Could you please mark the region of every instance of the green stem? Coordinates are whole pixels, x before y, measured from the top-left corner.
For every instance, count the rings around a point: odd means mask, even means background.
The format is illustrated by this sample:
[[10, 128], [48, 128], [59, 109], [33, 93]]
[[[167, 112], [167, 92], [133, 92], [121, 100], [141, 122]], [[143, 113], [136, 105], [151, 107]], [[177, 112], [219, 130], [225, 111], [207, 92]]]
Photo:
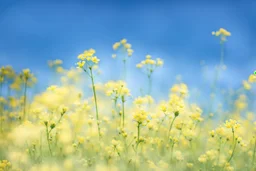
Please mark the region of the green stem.
[[220, 66], [222, 66], [224, 62], [224, 43], [221, 43], [221, 52], [220, 57], [221, 55], [220, 60]]
[[3, 84], [4, 83], [0, 82], [0, 96], [2, 96], [2, 92]]
[[27, 93], [27, 79], [25, 79], [24, 86], [24, 102], [23, 115], [23, 120], [26, 120], [26, 107]]
[[123, 125], [122, 125], [124, 129], [125, 121], [125, 110], [124, 106], [125, 100], [123, 95], [122, 98], [122, 113]]
[[[1, 104], [0, 102], [0, 114], [1, 112], [0, 119], [0, 126], [1, 134], [3, 131], [3, 122], [2, 117], [4, 114], [4, 104]], [[0, 82], [0, 98], [2, 94], [2, 90], [3, 84], [4, 83]]]
[[64, 114], [61, 114], [61, 115], [54, 128], [51, 128], [49, 131], [49, 135], [53, 129], [57, 127], [57, 126], [60, 122]]
[[98, 112], [98, 108], [97, 99], [95, 87], [93, 75], [91, 66], [90, 68], [89, 66], [91, 80], [92, 84], [94, 99], [95, 105], [96, 115], [98, 130], [99, 139], [101, 137], [100, 130], [99, 116]]
[[3, 110], [1, 106], [0, 107], [1, 111], [0, 120], [0, 132], [3, 133], [3, 120], [2, 116], [3, 114]]
[[165, 116], [161, 119], [161, 122], [159, 122], [157, 131], [156, 132], [156, 133], [159, 132], [160, 129], [167, 115], [164, 113]]
[[220, 160], [221, 148], [221, 137], [220, 139], [219, 142], [220, 140], [219, 145], [218, 153], [217, 162], [217, 167], [218, 165]]
[[173, 141], [171, 148], [171, 161], [172, 163], [173, 153], [174, 147], [174, 143]]
[[255, 158], [256, 150], [256, 137], [255, 139], [254, 148], [252, 162], [252, 166], [253, 168]]
[[152, 73], [148, 74], [148, 95], [150, 95], [151, 94], [152, 84], [151, 74]]
[[172, 121], [168, 131], [167, 141], [169, 139], [170, 133], [171, 130], [174, 122], [177, 116], [175, 116]]
[[234, 149], [233, 147], [232, 153], [228, 161], [228, 164], [230, 162], [234, 155], [234, 153], [236, 146], [237, 142], [235, 142]]
[[137, 132], [138, 130], [137, 135], [137, 141], [136, 152], [138, 147], [138, 146], [140, 142], [139, 137], [140, 139], [140, 123], [138, 123], [137, 128]]
[[124, 68], [123, 73], [123, 78], [125, 82], [126, 79], [126, 59], [123, 59]]
[[[217, 86], [217, 82], [219, 78], [221, 68], [224, 62], [224, 44], [225, 43], [221, 42], [220, 58], [220, 63], [218, 67], [217, 65], [217, 69], [216, 69], [214, 81], [212, 85], [212, 94], [215, 94]], [[210, 101], [209, 113], [213, 112], [212, 111], [212, 109], [214, 101], [214, 97], [212, 97]]]
[[49, 151], [51, 156], [52, 156], [52, 152], [50, 144], [49, 134], [48, 125], [46, 125], [46, 134], [48, 145]]
[[234, 155], [234, 153], [236, 146], [237, 143], [234, 139], [235, 135], [234, 137], [234, 129], [232, 128], [233, 139], [233, 143], [231, 144], [235, 144], [232, 146], [234, 146], [230, 157], [228, 161], [228, 164], [230, 162]]
[[233, 144], [235, 140], [234, 129], [232, 126], [232, 144]]

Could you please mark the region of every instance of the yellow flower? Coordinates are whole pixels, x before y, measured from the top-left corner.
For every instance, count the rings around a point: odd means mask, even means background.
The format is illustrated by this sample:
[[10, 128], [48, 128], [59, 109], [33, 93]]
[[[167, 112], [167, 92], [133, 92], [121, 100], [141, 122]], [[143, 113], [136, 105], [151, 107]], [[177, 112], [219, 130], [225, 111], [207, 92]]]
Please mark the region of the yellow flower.
[[84, 137], [78, 136], [78, 138], [77, 138], [79, 143], [82, 144], [84, 143], [85, 139]]
[[248, 79], [248, 82], [251, 83], [255, 83], [256, 81], [256, 75], [252, 74], [251, 74]]
[[93, 63], [98, 64], [98, 62], [101, 60], [99, 59], [95, 56], [93, 57], [91, 58], [93, 59], [91, 59]]
[[213, 130], [208, 133], [213, 137], [215, 136], [215, 131]]
[[59, 65], [63, 64], [63, 61], [59, 59], [58, 59], [54, 61], [55, 65]]
[[113, 45], [113, 49], [116, 50], [119, 48], [120, 44], [121, 43], [117, 42]]
[[80, 61], [76, 63], [78, 69], [79, 68], [83, 68], [85, 64], [85, 61]]
[[24, 68], [23, 73], [25, 77], [29, 77], [30, 75], [30, 69], [25, 69]]
[[162, 60], [159, 58], [157, 58], [156, 61], [156, 65], [159, 66], [163, 66], [164, 63], [163, 60]]
[[124, 47], [127, 49], [131, 49], [132, 45], [128, 43], [127, 43], [123, 45], [125, 46]]
[[243, 82], [243, 86], [245, 90], [250, 90], [251, 88], [250, 82], [249, 84], [248, 82], [244, 80]]
[[217, 37], [220, 36], [221, 42], [222, 43], [226, 41], [226, 37], [232, 36], [231, 35], [231, 33], [226, 30], [227, 29], [221, 28], [217, 31], [216, 32], [212, 32], [212, 35], [217, 36]]
[[59, 73], [65, 72], [64, 71], [63, 67], [60, 67], [60, 66], [56, 68], [56, 71]]
[[126, 45], [127, 40], [125, 39], [123, 39], [119, 42], [124, 45], [125, 43]]
[[146, 55], [146, 59], [151, 59], [152, 58], [151, 55]]
[[141, 124], [147, 120], [147, 112], [145, 110], [141, 109], [137, 111], [133, 114], [133, 119], [139, 123]]
[[193, 163], [188, 163], [185, 165], [189, 168], [192, 168], [194, 166]]
[[236, 129], [240, 127], [240, 125], [236, 120], [230, 119], [226, 121], [225, 124], [226, 128], [229, 128]]
[[138, 68], [142, 68], [143, 66], [143, 64], [139, 63], [141, 64], [137, 64], [136, 67]]
[[132, 55], [134, 51], [131, 49], [127, 49], [127, 52], [129, 57], [132, 56]]
[[199, 162], [204, 163], [207, 161], [207, 155], [203, 154], [204, 155], [201, 155], [198, 159]]
[[86, 56], [84, 54], [80, 54], [79, 56], [78, 54], [78, 59], [82, 60], [82, 61], [86, 59]]

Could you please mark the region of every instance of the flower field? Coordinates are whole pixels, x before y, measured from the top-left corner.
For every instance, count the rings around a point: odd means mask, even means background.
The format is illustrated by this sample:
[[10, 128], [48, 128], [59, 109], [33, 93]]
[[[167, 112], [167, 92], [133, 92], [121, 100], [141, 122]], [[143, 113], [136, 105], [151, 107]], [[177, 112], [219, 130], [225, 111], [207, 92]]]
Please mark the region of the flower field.
[[127, 68], [127, 62], [133, 59], [134, 48], [125, 38], [113, 44], [113, 56], [109, 60], [121, 59], [122, 71], [122, 77], [118, 80], [100, 81], [96, 78], [102, 77], [100, 68], [100, 64], [105, 62], [97, 54], [96, 50], [88, 49], [77, 56], [77, 63], [67, 69], [63, 66], [63, 60], [48, 61], [49, 69], [57, 76], [59, 84], [51, 85], [46, 89], [36, 93], [32, 91], [36, 84], [40, 84], [32, 70], [26, 69], [19, 72], [10, 66], [2, 66], [0, 70], [0, 171], [54, 171], [93, 170], [100, 171], [143, 170], [206, 171], [210, 170], [221, 171], [246, 170], [251, 171], [256, 170], [256, 132], [255, 111], [251, 111], [249, 107], [253, 103], [247, 96], [251, 94], [256, 80], [256, 75], [252, 73], [241, 81], [241, 88], [229, 95], [231, 100], [226, 111], [213, 105], [216, 98], [219, 76], [226, 67], [224, 63], [224, 48], [231, 33], [222, 28], [212, 33], [214, 41], [220, 41], [220, 61], [215, 72], [216, 77], [212, 79], [211, 96], [208, 107], [189, 102], [190, 94], [189, 85], [181, 82], [176, 84], [169, 88], [169, 92], [165, 92], [167, 100], [155, 100], [152, 94], [152, 86], [157, 86], [157, 83], [153, 84], [152, 75], [159, 71], [165, 63], [163, 59], [147, 55], [133, 68], [142, 72], [147, 80], [144, 84], [141, 94], [135, 95], [126, 80]]

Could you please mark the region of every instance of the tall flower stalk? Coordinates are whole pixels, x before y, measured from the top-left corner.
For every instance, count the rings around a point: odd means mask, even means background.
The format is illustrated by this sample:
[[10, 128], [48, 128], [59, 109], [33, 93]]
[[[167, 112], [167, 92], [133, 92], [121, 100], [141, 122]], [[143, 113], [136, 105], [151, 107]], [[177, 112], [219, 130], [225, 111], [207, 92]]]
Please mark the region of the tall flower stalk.
[[[224, 47], [227, 40], [226, 38], [232, 35], [231, 34], [231, 33], [224, 29], [225, 28], [220, 28], [218, 31], [214, 32], [212, 32], [212, 36], [213, 35], [217, 37], [220, 37], [220, 59], [219, 66], [218, 64], [215, 71], [215, 75], [213, 83], [211, 87], [213, 96], [215, 94], [217, 87], [217, 83], [219, 79], [221, 70], [223, 70], [225, 69], [224, 60], [224, 53], [225, 49]], [[210, 112], [211, 114], [214, 101], [214, 96], [211, 99], [210, 101], [209, 114]]]
[[121, 101], [122, 99], [122, 122], [123, 120], [122, 124], [123, 122], [122, 126], [124, 129], [125, 121], [125, 106], [124, 108], [125, 99], [123, 95]]
[[156, 60], [152, 59], [151, 55], [146, 55], [146, 59], [141, 61], [140, 63], [135, 66], [143, 71], [141, 72], [143, 72], [147, 75], [148, 83], [148, 95], [151, 95], [152, 83], [152, 75], [156, 68], [159, 67], [163, 66], [163, 62], [164, 63], [162, 59], [158, 58]]
[[174, 118], [173, 118], [168, 131], [167, 138], [168, 139], [169, 139], [171, 130], [172, 130], [173, 125], [176, 118], [178, 117], [179, 113], [177, 110], [174, 114]]
[[143, 109], [139, 109], [133, 114], [133, 118], [137, 123], [137, 135], [136, 148], [136, 152], [137, 154], [137, 150], [139, 145], [142, 141], [140, 137], [141, 137], [141, 127], [142, 125], [146, 125], [148, 121], [148, 113]]
[[29, 69], [24, 69], [20, 75], [20, 77], [22, 81], [24, 86], [23, 97], [23, 115], [22, 119], [23, 121], [27, 119], [27, 113], [26, 109], [27, 105], [27, 92], [28, 86], [32, 86], [36, 81], [36, 79]]
[[53, 155], [53, 153], [51, 145], [51, 133], [60, 123], [64, 115], [64, 113], [65, 115], [68, 109], [65, 107], [63, 107], [61, 111], [60, 116], [56, 123], [54, 122], [49, 123], [48, 121], [44, 121], [44, 123], [46, 130], [46, 136], [48, 147], [49, 152], [52, 157]]
[[26, 108], [27, 94], [27, 78], [25, 78], [24, 83], [24, 90], [23, 99], [24, 97], [23, 102], [23, 106], [24, 104], [23, 109], [23, 118], [25, 121], [26, 117]]
[[101, 136], [100, 132], [100, 128], [99, 115], [98, 108], [97, 97], [95, 87], [93, 74], [92, 69], [92, 67], [89, 67], [91, 80], [92, 84], [93, 93], [95, 106], [96, 115], [97, 123], [99, 138]]
[[256, 136], [254, 139], [254, 148], [253, 152], [252, 161], [251, 165], [253, 165], [250, 167], [253, 167], [256, 153]]
[[133, 52], [132, 45], [129, 43], [128, 43], [126, 39], [124, 39], [120, 40], [120, 41], [113, 44], [113, 49], [115, 52], [116, 53], [112, 55], [112, 58], [116, 58], [118, 56], [122, 56], [123, 68], [123, 72], [122, 70], [123, 75], [123, 79], [125, 82], [127, 75], [127, 63], [128, 57], [129, 59], [132, 55], [134, 51]]
[[227, 128], [232, 130], [232, 147], [231, 145], [232, 149], [231, 156], [229, 158], [227, 162], [229, 163], [232, 159], [234, 155], [237, 143], [240, 143], [241, 139], [240, 141], [241, 138], [236, 138], [235, 135], [235, 130], [239, 128], [240, 126], [240, 124], [235, 120], [229, 119], [231, 120], [226, 121], [225, 125], [226, 127]]
[[[105, 84], [106, 91], [106, 95], [111, 97], [114, 102], [115, 108], [116, 106], [116, 104], [119, 100], [121, 103], [121, 111], [118, 113], [122, 114], [120, 116], [120, 127], [125, 127], [125, 106], [126, 98], [130, 96], [130, 90], [126, 87], [126, 83], [123, 81], [110, 81]], [[116, 108], [115, 110], [117, 110]]]
[[83, 69], [84, 72], [87, 73], [91, 80], [92, 85], [92, 89], [94, 98], [95, 107], [95, 111], [97, 123], [98, 133], [99, 139], [101, 136], [100, 123], [98, 107], [97, 97], [94, 80], [93, 69], [98, 67], [97, 65], [99, 62], [101, 60], [96, 57], [98, 56], [95, 56], [96, 51], [94, 49], [91, 49], [84, 51], [84, 53], [80, 54], [78, 57], [79, 60], [76, 65], [77, 65], [77, 68]]

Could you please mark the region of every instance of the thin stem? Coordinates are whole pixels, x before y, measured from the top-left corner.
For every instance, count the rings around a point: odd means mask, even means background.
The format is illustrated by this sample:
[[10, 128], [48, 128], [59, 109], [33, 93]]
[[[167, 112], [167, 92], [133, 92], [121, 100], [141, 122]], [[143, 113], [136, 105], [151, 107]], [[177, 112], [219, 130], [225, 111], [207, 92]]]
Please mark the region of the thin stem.
[[237, 142], [235, 142], [234, 149], [233, 147], [232, 153], [228, 161], [228, 164], [230, 162], [234, 155], [234, 153], [236, 146]]
[[126, 59], [123, 59], [124, 68], [123, 72], [123, 76], [124, 82], [126, 79], [126, 73], [127, 75], [126, 70]]
[[220, 57], [221, 55], [220, 60], [220, 65], [223, 65], [224, 61], [224, 43], [222, 41], [221, 46], [221, 52]]
[[51, 128], [49, 131], [49, 135], [53, 129], [56, 128], [56, 127], [60, 122], [64, 114], [61, 114], [61, 115], [54, 128]]
[[217, 161], [217, 167], [218, 165], [220, 160], [221, 148], [221, 141], [222, 139], [220, 137], [219, 144], [218, 154]]
[[152, 81], [151, 74], [152, 73], [148, 74], [148, 95], [152, 94], [151, 93], [152, 85]]
[[173, 155], [174, 143], [173, 141], [171, 148], [171, 160], [172, 162]]
[[49, 134], [48, 125], [46, 125], [46, 134], [48, 145], [49, 151], [51, 156], [52, 156], [52, 152], [50, 144]]
[[4, 113], [3, 114], [4, 108], [3, 110], [4, 106], [4, 105], [0, 103], [0, 113], [1, 111], [0, 120], [0, 130], [2, 134], [3, 132], [3, 121], [2, 116]]
[[256, 151], [256, 137], [255, 139], [254, 148], [252, 162], [252, 168], [254, 163]]
[[40, 132], [40, 148], [39, 146], [40, 154], [40, 161], [42, 158], [42, 133], [44, 132]]
[[232, 145], [234, 143], [235, 137], [234, 132], [234, 128], [232, 126]]
[[175, 116], [172, 121], [168, 131], [167, 141], [169, 139], [170, 133], [174, 122], [177, 116]]
[[157, 131], [156, 132], [156, 133], [159, 132], [160, 128], [162, 125], [167, 115], [164, 113], [165, 116], [161, 119], [161, 122], [159, 122]]
[[91, 78], [92, 85], [94, 98], [95, 105], [96, 115], [98, 130], [99, 139], [101, 137], [100, 130], [100, 125], [99, 121], [98, 108], [97, 99], [95, 87], [94, 80], [93, 76], [92, 69], [93, 68], [89, 67]]
[[2, 96], [3, 83], [1, 81], [0, 84], [0, 96]]
[[[1, 111], [0, 120], [0, 128], [2, 134], [3, 131], [3, 121], [1, 117], [4, 113], [4, 105], [2, 104], [0, 104], [0, 111], [1, 109], [0, 113]], [[0, 98], [2, 94], [2, 90], [3, 84], [4, 83], [0, 82]]]
[[138, 146], [140, 142], [139, 138], [140, 140], [140, 123], [138, 123], [137, 128], [137, 132], [138, 130], [137, 135], [137, 140], [136, 153], [137, 151]]
[[237, 143], [234, 139], [235, 135], [234, 137], [234, 129], [232, 127], [233, 140], [233, 142], [234, 146], [230, 157], [228, 161], [228, 164], [230, 162], [234, 155], [234, 153], [236, 146]]
[[23, 115], [24, 118], [22, 119], [25, 120], [26, 118], [26, 107], [27, 93], [27, 79], [25, 79], [24, 86], [24, 102]]
[[125, 121], [125, 110], [124, 106], [125, 100], [123, 95], [122, 98], [122, 113], [123, 125], [122, 125], [124, 129]]
[[[220, 75], [221, 67], [223, 66], [224, 60], [224, 44], [222, 41], [221, 43], [220, 46], [221, 44], [220, 50], [221, 48], [220, 53], [220, 63], [218, 67], [217, 65], [217, 69], [216, 69], [214, 81], [212, 85], [212, 94], [215, 94], [217, 86], [217, 83]], [[210, 101], [209, 113], [213, 112], [212, 111], [212, 106], [214, 102], [214, 101], [215, 100], [213, 96]]]
[[[2, 120], [1, 116], [4, 115], [4, 104], [1, 104], [0, 102], [0, 111], [1, 109], [0, 113], [1, 111], [0, 120], [0, 130], [2, 134], [3, 131], [3, 118]], [[0, 82], [0, 98], [2, 96], [3, 86], [3, 82]]]
[[8, 86], [7, 89], [7, 97], [10, 97], [11, 95], [11, 89], [9, 85], [6, 86]]

